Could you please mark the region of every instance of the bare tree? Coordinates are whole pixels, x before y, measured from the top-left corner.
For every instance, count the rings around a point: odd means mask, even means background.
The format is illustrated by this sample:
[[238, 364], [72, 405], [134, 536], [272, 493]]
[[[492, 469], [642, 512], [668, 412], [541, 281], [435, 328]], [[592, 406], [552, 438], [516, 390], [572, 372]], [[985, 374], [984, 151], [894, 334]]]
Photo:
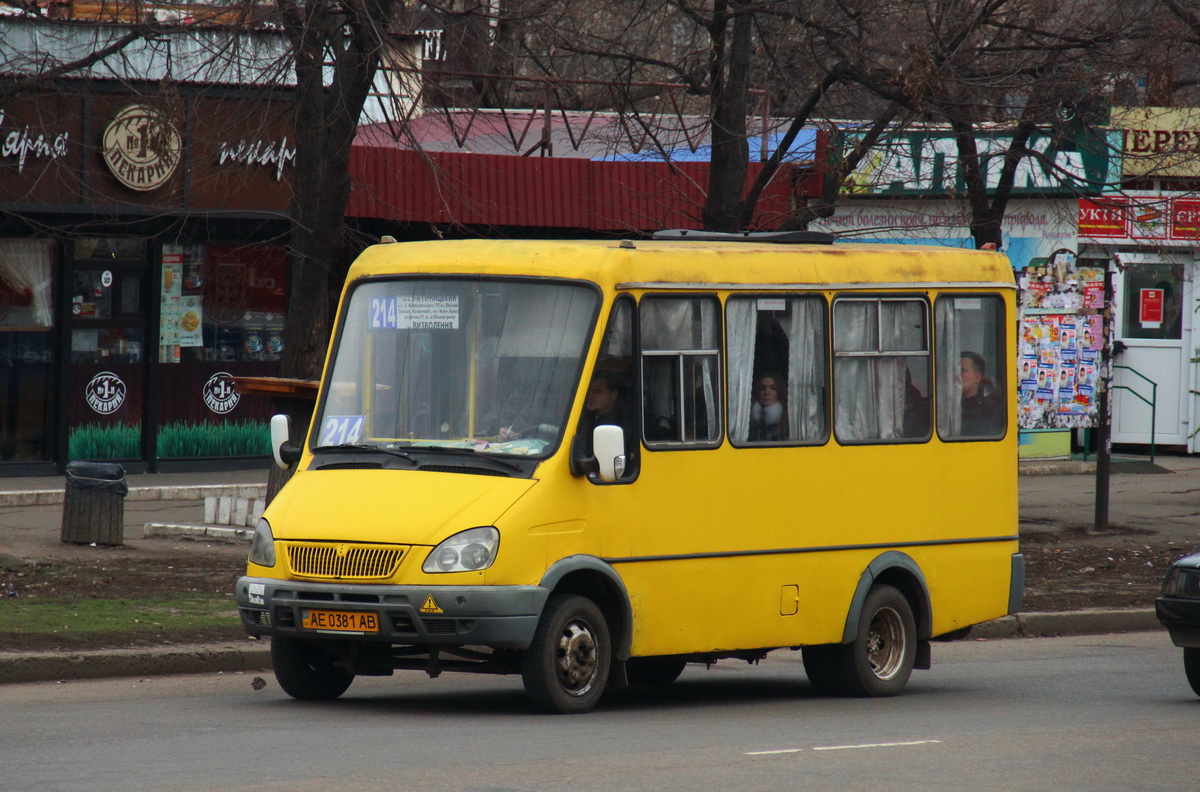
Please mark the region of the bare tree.
[[[659, 149], [669, 149], [671, 141], [699, 137], [686, 115], [691, 110], [699, 116], [711, 150], [705, 203], [699, 215], [705, 229], [731, 231], [750, 227], [762, 189], [779, 173], [800, 130], [821, 116], [836, 114], [835, 89], [847, 76], [838, 60], [829, 55], [809, 21], [808, 4], [779, 0], [734, 0], [647, 2], [643, 0], [610, 0], [585, 4], [554, 0], [541, 0], [525, 4], [510, 3], [511, 12], [522, 14], [527, 35], [516, 38], [522, 50], [514, 60], [524, 65], [525, 71], [560, 80], [586, 75], [608, 81], [615, 111], [641, 125]], [[751, 128], [748, 120], [755, 116], [782, 118], [783, 131], [776, 149], [764, 160], [749, 186], [750, 140], [766, 130]], [[893, 103], [876, 101], [859, 107], [890, 122], [897, 112]], [[817, 209], [806, 207], [788, 223], [802, 225], [807, 217], [829, 211], [830, 200]], [[656, 108], [669, 101], [676, 112], [664, 126]], [[580, 103], [594, 102], [594, 97], [575, 96]], [[655, 86], [677, 85], [682, 91], [650, 87]], [[861, 147], [850, 156], [862, 156]]]
[[[826, 42], [844, 64], [846, 78], [923, 119], [948, 126], [956, 139], [970, 213], [970, 230], [977, 246], [1001, 244], [1001, 226], [1022, 159], [1043, 155], [1029, 146], [1034, 134], [1068, 134], [1072, 130], [1057, 121], [1081, 112], [1112, 78], [1110, 68], [1135, 33], [1121, 4], [1086, 0], [1049, 5], [1031, 0], [903, 0], [855, 10], [821, 23]], [[979, 150], [980, 135], [1002, 132], [1006, 141], [1002, 149]], [[873, 42], [870, 48], [861, 48], [858, 42]]]
[[[295, 116], [296, 152], [292, 201], [291, 276], [283, 369], [285, 376], [312, 379], [318, 378], [329, 338], [330, 296], [329, 274], [340, 257], [346, 207], [350, 193], [349, 159], [360, 116], [385, 53], [394, 0], [311, 1], [277, 0], [283, 27], [292, 48], [290, 53], [296, 76]], [[296, 424], [307, 426], [307, 416]]]

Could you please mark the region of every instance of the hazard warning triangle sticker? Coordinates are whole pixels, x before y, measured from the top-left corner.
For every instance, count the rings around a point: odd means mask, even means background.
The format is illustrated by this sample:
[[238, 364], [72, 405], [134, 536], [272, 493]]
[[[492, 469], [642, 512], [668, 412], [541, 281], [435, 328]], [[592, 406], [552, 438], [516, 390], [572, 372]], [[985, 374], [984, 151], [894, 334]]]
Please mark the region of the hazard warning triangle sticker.
[[420, 608], [421, 613], [435, 613], [439, 614], [444, 612], [438, 605], [432, 595], [428, 595]]

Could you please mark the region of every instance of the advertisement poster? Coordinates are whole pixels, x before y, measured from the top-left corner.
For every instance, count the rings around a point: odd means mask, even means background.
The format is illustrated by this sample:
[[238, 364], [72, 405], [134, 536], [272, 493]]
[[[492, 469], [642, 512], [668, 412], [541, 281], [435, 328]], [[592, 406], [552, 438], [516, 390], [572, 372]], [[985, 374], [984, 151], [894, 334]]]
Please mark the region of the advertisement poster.
[[1019, 346], [1019, 427], [1027, 429], [1046, 429], [1088, 427], [1095, 425], [1096, 409], [1094, 391], [1102, 341], [1102, 318], [1097, 315], [1027, 315], [1021, 319]]
[[181, 298], [179, 312], [177, 342], [180, 347], [203, 347], [202, 332], [203, 321], [201, 297], [197, 295], [189, 295]]
[[165, 244], [162, 256], [162, 281], [160, 287], [160, 331], [159, 335], [160, 361], [167, 363], [179, 361], [179, 320], [180, 316], [184, 257], [181, 246]]
[[1074, 267], [1073, 261], [1065, 265], [1029, 268], [1019, 276], [1021, 313], [1018, 361], [1019, 387], [1019, 406], [1018, 425], [1023, 429], [1063, 429], [1095, 426], [1097, 409], [1095, 390], [1102, 346], [1104, 340], [1102, 318], [1099, 313], [1103, 306], [1103, 269], [1093, 267]]

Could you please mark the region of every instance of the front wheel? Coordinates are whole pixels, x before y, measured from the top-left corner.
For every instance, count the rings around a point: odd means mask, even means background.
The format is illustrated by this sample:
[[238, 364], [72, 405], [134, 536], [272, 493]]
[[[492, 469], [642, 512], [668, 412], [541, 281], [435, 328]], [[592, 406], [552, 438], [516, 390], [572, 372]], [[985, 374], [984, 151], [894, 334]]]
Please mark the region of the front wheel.
[[331, 700], [337, 698], [348, 689], [354, 678], [354, 674], [334, 664], [334, 656], [329, 650], [317, 644], [299, 639], [275, 636], [271, 640], [271, 657], [275, 676], [281, 687], [289, 696], [301, 700]]
[[1183, 648], [1185, 674], [1190, 685], [1197, 696], [1200, 696], [1200, 648], [1189, 648]]
[[606, 687], [611, 661], [611, 644], [605, 619], [598, 607], [589, 598], [573, 595], [552, 595], [546, 605], [530, 646], [522, 655], [521, 668], [524, 686], [535, 707], [542, 711], [568, 714], [586, 712], [596, 705]]
[[853, 696], [883, 697], [899, 694], [906, 685], [914, 666], [916, 653], [916, 627], [910, 604], [899, 590], [889, 585], [877, 585], [869, 591], [863, 606], [854, 642], [842, 648], [843, 662], [838, 670], [841, 683], [846, 693]]

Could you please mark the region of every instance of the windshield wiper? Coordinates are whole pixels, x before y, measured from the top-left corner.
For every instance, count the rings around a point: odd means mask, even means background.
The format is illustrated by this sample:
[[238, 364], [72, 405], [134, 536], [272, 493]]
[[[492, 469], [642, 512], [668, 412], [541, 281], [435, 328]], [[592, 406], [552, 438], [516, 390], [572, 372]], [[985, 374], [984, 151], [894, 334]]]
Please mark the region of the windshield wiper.
[[519, 473], [524, 473], [524, 469], [519, 465], [513, 462], [498, 458], [491, 454], [482, 453], [473, 448], [467, 447], [461, 447], [413, 445], [407, 447], [418, 453], [428, 452], [452, 455], [464, 454], [469, 455], [480, 461], [486, 461]]
[[387, 454], [404, 459], [409, 462], [415, 467], [419, 465], [418, 461], [408, 453], [395, 449], [366, 444], [358, 444], [345, 443], [341, 444], [318, 446], [312, 449], [314, 453], [327, 452], [375, 452]]

